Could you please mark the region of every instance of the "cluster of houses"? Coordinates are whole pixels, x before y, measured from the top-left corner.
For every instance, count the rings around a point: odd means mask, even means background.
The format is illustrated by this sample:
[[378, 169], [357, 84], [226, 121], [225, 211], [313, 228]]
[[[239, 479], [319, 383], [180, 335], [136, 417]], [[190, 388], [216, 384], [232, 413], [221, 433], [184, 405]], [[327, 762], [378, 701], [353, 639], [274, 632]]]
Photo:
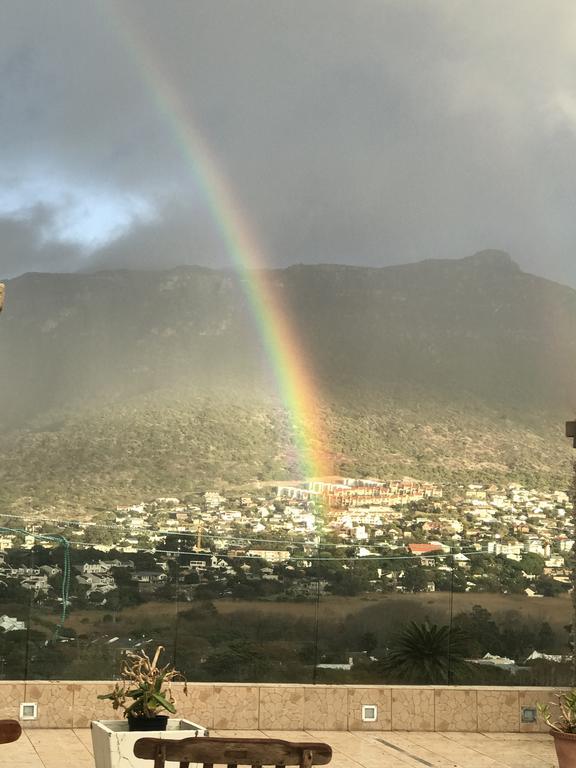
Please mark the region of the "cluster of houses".
[[[331, 523], [340, 527], [337, 536], [343, 541], [353, 540], [362, 545], [362, 554], [369, 555], [379, 551], [379, 544], [392, 551], [409, 551], [424, 566], [440, 571], [455, 568], [469, 570], [477, 553], [498, 555], [519, 563], [529, 553], [543, 558], [544, 573], [565, 586], [570, 582], [567, 556], [574, 544], [575, 534], [569, 496], [563, 491], [541, 492], [524, 488], [518, 484], [510, 484], [505, 488], [473, 484], [434, 499], [419, 510], [416, 504], [412, 515], [404, 507], [375, 505], [339, 511]], [[468, 590], [479, 586], [473, 580], [468, 583]], [[526, 588], [528, 596], [538, 596], [533, 589]], [[431, 582], [428, 587], [432, 592], [435, 586]]]
[[[540, 555], [545, 561], [545, 573], [565, 584], [569, 578], [565, 558], [575, 542], [569, 497], [563, 491], [539, 492], [513, 484], [504, 487], [472, 485], [451, 490], [411, 480], [386, 484], [380, 481], [357, 481], [342, 478], [276, 487], [263, 496], [237, 495], [230, 499], [218, 491], [208, 491], [190, 503], [174, 497], [162, 497], [149, 502], [118, 507], [103, 520], [79, 521], [66, 529], [72, 546], [82, 547], [88, 542], [103, 553], [101, 562], [78, 565], [74, 573], [75, 582], [85, 588], [86, 596], [97, 602], [117, 588], [113, 569], [124, 568], [142, 591], [155, 591], [168, 582], [168, 560], [183, 550], [189, 554], [179, 565], [178, 582], [196, 584], [208, 573], [214, 582], [229, 583], [236, 573], [254, 580], [276, 581], [291, 568], [310, 567], [319, 548], [329, 546], [354, 552], [354, 558], [377, 558], [386, 555], [413, 556], [423, 566], [437, 570], [470, 569], [475, 553], [488, 553], [519, 561], [528, 553]], [[21, 586], [38, 594], [50, 594], [50, 578], [59, 574], [57, 566], [13, 567], [0, 551], [0, 586], [16, 579]], [[143, 550], [155, 553], [158, 567], [154, 570], [137, 570], [128, 555]], [[0, 539], [0, 550], [14, 547], [16, 536], [6, 532]], [[339, 499], [332, 508], [311, 499], [312, 494]], [[54, 521], [37, 517], [35, 523], [36, 531], [42, 532], [44, 522], [53, 531]], [[38, 543], [32, 535], [18, 545], [27, 549]], [[114, 549], [125, 556], [108, 559], [104, 555]], [[265, 567], [252, 568], [253, 560], [264, 561]], [[389, 497], [396, 499], [400, 493], [400, 503], [387, 504]], [[473, 590], [477, 584], [471, 578], [467, 588]], [[436, 587], [432, 580], [426, 587], [431, 591]], [[401, 579], [395, 587], [403, 591]], [[346, 507], [345, 498], [353, 499]]]
[[375, 503], [391, 506], [402, 505], [427, 498], [441, 498], [443, 493], [440, 485], [408, 478], [397, 480], [362, 479], [336, 476], [332, 476], [297, 482], [291, 482], [278, 486], [278, 496], [282, 498], [312, 502], [323, 505], [326, 509], [347, 509]]
[[42, 593], [47, 594], [50, 590], [49, 578], [62, 572], [59, 568], [48, 565], [37, 567], [26, 565], [14, 566], [10, 564], [5, 552], [0, 552], [0, 586], [7, 586], [10, 582], [15, 581], [23, 588], [31, 591], [37, 594]]

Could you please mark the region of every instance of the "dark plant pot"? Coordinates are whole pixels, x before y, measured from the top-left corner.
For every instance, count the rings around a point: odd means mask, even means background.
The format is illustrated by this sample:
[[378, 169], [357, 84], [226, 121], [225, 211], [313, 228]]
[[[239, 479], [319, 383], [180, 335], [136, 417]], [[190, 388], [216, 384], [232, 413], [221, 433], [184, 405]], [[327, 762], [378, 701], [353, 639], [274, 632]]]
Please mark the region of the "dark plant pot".
[[576, 765], [576, 733], [568, 733], [551, 730], [550, 732], [554, 739], [555, 746], [558, 760], [559, 768], [574, 768]]
[[159, 715], [150, 718], [140, 717], [133, 717], [127, 716], [129, 731], [165, 731], [167, 727], [168, 716], [164, 715]]

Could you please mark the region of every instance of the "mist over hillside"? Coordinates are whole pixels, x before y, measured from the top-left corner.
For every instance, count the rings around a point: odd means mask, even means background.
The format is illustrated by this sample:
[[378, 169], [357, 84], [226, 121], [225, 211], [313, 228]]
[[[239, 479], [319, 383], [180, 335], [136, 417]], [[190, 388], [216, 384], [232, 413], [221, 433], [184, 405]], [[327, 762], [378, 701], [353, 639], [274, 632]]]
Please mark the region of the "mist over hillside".
[[[8, 282], [6, 308], [0, 323], [0, 355], [3, 363], [0, 381], [0, 480], [6, 502], [24, 496], [75, 500], [79, 505], [156, 492], [187, 492], [202, 484], [295, 476], [298, 470], [290, 424], [277, 395], [275, 382], [241, 278], [231, 272], [189, 267], [159, 272], [111, 271], [88, 274], [28, 274]], [[371, 268], [330, 265], [300, 265], [272, 271], [269, 277], [302, 342], [302, 354], [317, 380], [331, 445], [323, 447], [338, 470], [353, 474], [406, 474], [453, 479], [532, 479], [539, 482], [563, 482], [569, 470], [569, 448], [562, 439], [561, 425], [576, 409], [576, 290], [523, 272], [506, 253], [487, 251], [459, 260], [437, 260], [393, 267]]]

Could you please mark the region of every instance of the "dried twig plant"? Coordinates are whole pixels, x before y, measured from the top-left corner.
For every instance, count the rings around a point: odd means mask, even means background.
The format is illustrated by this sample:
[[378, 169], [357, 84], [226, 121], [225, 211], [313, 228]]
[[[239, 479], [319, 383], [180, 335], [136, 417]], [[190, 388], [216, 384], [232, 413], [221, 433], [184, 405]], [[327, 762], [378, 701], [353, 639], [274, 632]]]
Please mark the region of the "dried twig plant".
[[161, 710], [165, 710], [172, 714], [176, 712], [171, 685], [175, 680], [182, 680], [184, 684], [184, 693], [187, 694], [186, 680], [182, 674], [169, 665], [162, 667], [158, 666], [160, 654], [164, 650], [163, 646], [158, 646], [152, 659], [143, 651], [137, 653], [127, 652], [121, 670], [122, 682], [116, 684], [113, 690], [109, 693], [97, 696], [101, 699], [110, 699], [114, 710], [123, 709], [125, 718], [143, 718], [148, 719], [156, 717]]
[[548, 726], [554, 731], [564, 733], [576, 733], [576, 690], [573, 689], [556, 695], [556, 702], [554, 702], [556, 708], [555, 719], [549, 705], [537, 705], [540, 713]]

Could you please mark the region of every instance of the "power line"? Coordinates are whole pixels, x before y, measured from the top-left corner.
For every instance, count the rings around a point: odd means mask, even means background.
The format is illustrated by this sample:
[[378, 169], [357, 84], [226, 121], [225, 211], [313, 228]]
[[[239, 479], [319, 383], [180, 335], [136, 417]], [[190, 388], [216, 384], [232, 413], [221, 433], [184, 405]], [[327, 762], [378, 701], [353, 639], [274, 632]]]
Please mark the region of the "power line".
[[[125, 532], [134, 535], [140, 530], [152, 534], [165, 536], [169, 535], [197, 537], [197, 531], [161, 531], [148, 528], [142, 529], [110, 524], [89, 522], [85, 523], [75, 520], [58, 519], [6, 513], [0, 513], [0, 518], [5, 518], [29, 521], [35, 524], [48, 523], [68, 527], [85, 527]], [[252, 538], [248, 535], [228, 535], [203, 531], [202, 536], [205, 539], [230, 541], [245, 540], [255, 542], [293, 545], [297, 543], [304, 543], [310, 546], [316, 546], [314, 542], [296, 542], [292, 539], [270, 539]]]
[[[402, 555], [384, 555], [336, 557], [328, 556], [315, 556], [302, 553], [293, 556], [282, 562], [295, 561], [328, 562], [376, 562], [399, 561], [418, 561], [423, 556], [410, 554]], [[193, 558], [203, 555], [212, 555], [223, 558], [252, 561], [260, 559], [266, 560], [266, 558], [260, 558], [253, 555], [230, 555], [207, 552], [199, 552], [167, 549], [152, 547], [139, 547], [134, 550], [139, 553], [175, 555]], [[98, 546], [92, 543], [77, 541], [68, 541], [68, 547], [82, 549], [93, 549], [97, 550]], [[450, 553], [438, 552], [423, 555], [426, 559], [442, 560], [451, 558]], [[478, 550], [463, 551], [457, 554], [468, 556], [491, 554], [485, 550]], [[20, 534], [41, 536], [25, 530], [18, 530]], [[110, 550], [119, 551], [114, 546], [110, 545]], [[65, 538], [63, 537], [51, 537], [46, 535], [42, 538]], [[17, 530], [15, 529], [4, 529], [0, 530]], [[132, 553], [123, 552], [128, 555]]]
[[[291, 547], [300, 546], [317, 548], [317, 543], [313, 541], [300, 541], [292, 539], [270, 539], [254, 538], [247, 535], [228, 535], [216, 533], [208, 533], [203, 531], [202, 538], [214, 541], [223, 541], [241, 546], [245, 543], [250, 545], [265, 544], [280, 544]], [[449, 557], [449, 553], [426, 553], [422, 555], [396, 555], [390, 554], [361, 556], [315, 558], [307, 555], [298, 556], [294, 559], [313, 559], [342, 561], [359, 560], [363, 561], [376, 560], [409, 560], [424, 557], [428, 559], [440, 559]], [[36, 523], [48, 522], [65, 526], [79, 526], [83, 524], [78, 521], [64, 520], [0, 513], [0, 517], [20, 519]], [[170, 536], [197, 538], [197, 532], [181, 531], [154, 531], [150, 529], [144, 529], [146, 533], [164, 537]], [[93, 527], [118, 531], [119, 530], [136, 535], [139, 529], [122, 528], [117, 525], [111, 525], [100, 523], [89, 523], [87, 527]], [[487, 549], [462, 550], [460, 554], [468, 555], [491, 554]], [[155, 551], [178, 555], [181, 551], [162, 550], [152, 547], [142, 547], [136, 551]], [[327, 544], [327, 546], [350, 547], [359, 545], [350, 541], [344, 544]], [[383, 542], [369, 544], [371, 548], [388, 546]], [[71, 545], [82, 546], [82, 542], [69, 541]], [[98, 546], [95, 544], [87, 544], [87, 546]], [[236, 560], [244, 556], [237, 555]], [[252, 560], [254, 556], [245, 556]]]

